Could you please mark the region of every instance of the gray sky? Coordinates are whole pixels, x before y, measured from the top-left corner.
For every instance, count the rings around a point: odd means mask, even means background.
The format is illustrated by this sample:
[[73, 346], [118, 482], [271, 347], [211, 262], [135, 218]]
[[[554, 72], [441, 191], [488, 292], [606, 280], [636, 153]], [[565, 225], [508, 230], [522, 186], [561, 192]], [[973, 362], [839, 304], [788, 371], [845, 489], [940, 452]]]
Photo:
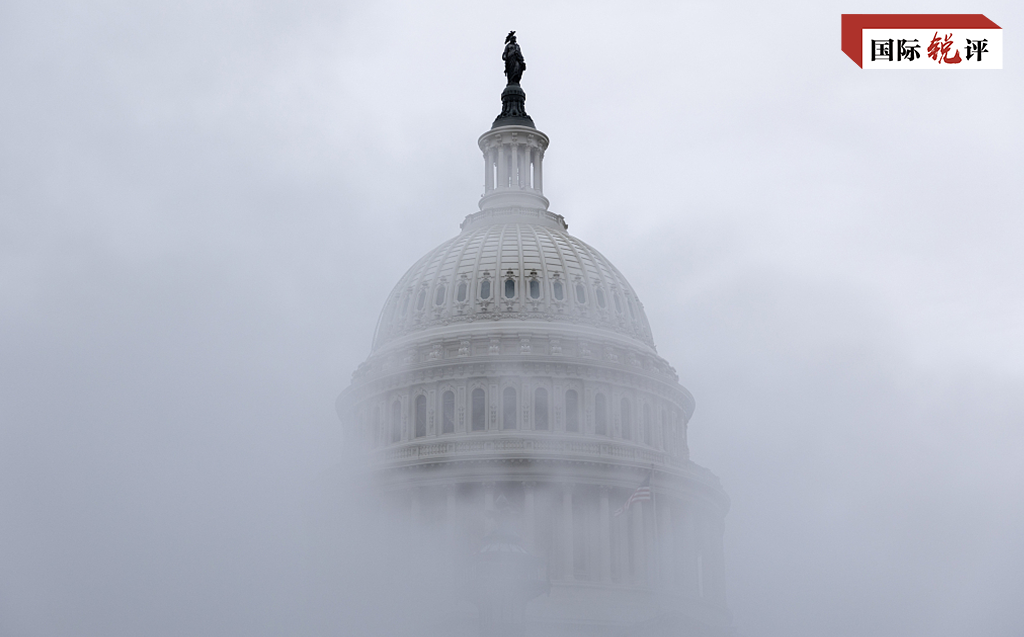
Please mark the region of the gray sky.
[[455, 233], [482, 191], [477, 139], [500, 109], [502, 39], [516, 28], [526, 60], [527, 110], [552, 140], [545, 162], [545, 192], [576, 234], [612, 259], [644, 301], [659, 348], [697, 399], [689, 443], [695, 460], [717, 472], [733, 500], [725, 537], [730, 601], [741, 634], [752, 636], [1024, 635], [1024, 364], [1023, 147], [1020, 3], [907, 2], [891, 9], [917, 13], [983, 12], [1006, 31], [1005, 70], [969, 73], [863, 72], [839, 50], [840, 14], [878, 11], [873, 3], [503, 3], [346, 5], [340, 2], [209, 3], [21, 2], [0, 3], [0, 509], [0, 635], [275, 635], [305, 632], [309, 611], [302, 562], [310, 559], [303, 501], [342, 447], [333, 401], [367, 353], [378, 312], [392, 286], [418, 257]]

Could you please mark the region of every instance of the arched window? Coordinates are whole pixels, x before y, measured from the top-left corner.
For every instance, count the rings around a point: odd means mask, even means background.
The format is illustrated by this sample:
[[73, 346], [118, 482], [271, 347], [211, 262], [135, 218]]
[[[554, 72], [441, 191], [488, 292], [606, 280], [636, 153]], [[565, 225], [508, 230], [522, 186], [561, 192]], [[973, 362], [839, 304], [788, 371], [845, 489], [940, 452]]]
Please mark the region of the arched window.
[[517, 411], [516, 398], [516, 390], [511, 387], [506, 387], [503, 392], [502, 397], [502, 429], [516, 429], [517, 425], [516, 420]]
[[631, 404], [627, 398], [622, 398], [621, 403], [621, 420], [622, 438], [625, 440], [632, 440]]
[[454, 433], [455, 397], [453, 391], [448, 391], [443, 394], [442, 403], [442, 434], [447, 434]]
[[419, 293], [417, 298], [417, 302], [416, 306], [417, 310], [421, 310], [424, 308], [426, 295], [426, 289], [421, 289]]
[[643, 424], [642, 437], [644, 444], [650, 446], [652, 443], [651, 439], [652, 427], [652, 422], [650, 406], [646, 403], [643, 404]]
[[564, 291], [562, 281], [556, 280], [553, 284], [553, 293], [555, 300], [560, 301], [564, 300]]
[[457, 301], [461, 303], [466, 301], [467, 296], [468, 284], [464, 281], [459, 283], [457, 290]]
[[415, 427], [414, 434], [416, 438], [423, 437], [426, 435], [426, 397], [423, 395], [418, 395], [415, 400]]
[[396, 443], [401, 441], [401, 404], [400, 400], [395, 400], [392, 406], [391, 431], [391, 442]]
[[603, 394], [599, 393], [595, 397], [595, 433], [599, 435], [608, 435], [608, 418], [606, 400]]
[[613, 294], [613, 296], [615, 304], [616, 312], [618, 313], [622, 313], [622, 307], [619, 295], [617, 294]]
[[533, 279], [529, 281], [529, 295], [531, 299], [538, 299], [540, 296], [540, 283], [537, 279]]
[[637, 317], [636, 316], [633, 303], [631, 297], [627, 296], [627, 303], [629, 310], [631, 318], [635, 319]]
[[485, 393], [483, 389], [478, 388], [473, 390], [471, 397], [471, 431], [484, 431], [486, 427]]
[[505, 280], [504, 287], [504, 294], [505, 298], [510, 299], [515, 298], [515, 281], [511, 278]]
[[604, 292], [602, 288], [598, 287], [596, 291], [598, 303], [601, 308], [606, 308], [606, 301]]
[[582, 304], [586, 304], [586, 296], [585, 287], [582, 282], [578, 282], [575, 287], [576, 293], [576, 298], [578, 303]]
[[537, 430], [549, 430], [548, 411], [548, 393], [546, 389], [542, 388], [536, 388], [534, 398], [534, 428]]
[[403, 300], [401, 313], [403, 314], [407, 313], [409, 305], [410, 299], [410, 295], [408, 294], [407, 293]]
[[446, 285], [442, 283], [437, 288], [435, 298], [435, 305], [440, 306], [444, 304], [446, 293]]
[[487, 301], [491, 296], [491, 283], [489, 279], [484, 279], [480, 285], [480, 298]]
[[578, 393], [574, 390], [568, 390], [565, 395], [566, 432], [577, 432], [580, 430], [579, 415], [579, 402]]

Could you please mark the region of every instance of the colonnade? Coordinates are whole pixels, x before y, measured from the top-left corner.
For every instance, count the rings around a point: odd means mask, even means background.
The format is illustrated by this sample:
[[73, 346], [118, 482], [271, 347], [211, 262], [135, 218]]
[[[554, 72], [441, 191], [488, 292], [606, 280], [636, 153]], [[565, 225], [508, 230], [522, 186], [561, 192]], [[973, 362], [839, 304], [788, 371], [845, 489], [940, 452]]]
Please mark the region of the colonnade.
[[485, 164], [485, 194], [490, 193], [497, 189], [529, 189], [543, 192], [543, 180], [542, 173], [543, 149], [534, 143], [518, 139], [516, 134], [510, 134], [507, 141], [503, 140], [483, 148]]
[[716, 512], [713, 506], [667, 493], [655, 494], [656, 500], [634, 502], [628, 511], [615, 515], [632, 492], [627, 488], [578, 482], [503, 482], [483, 481], [408, 488], [409, 526], [413, 542], [422, 543], [441, 537], [455, 552], [471, 552], [488, 531], [488, 520], [499, 508], [508, 507], [513, 511], [524, 548], [547, 561], [550, 580], [555, 585], [583, 582], [635, 588], [662, 589], [724, 605], [724, 566], [722, 538], [724, 512]]

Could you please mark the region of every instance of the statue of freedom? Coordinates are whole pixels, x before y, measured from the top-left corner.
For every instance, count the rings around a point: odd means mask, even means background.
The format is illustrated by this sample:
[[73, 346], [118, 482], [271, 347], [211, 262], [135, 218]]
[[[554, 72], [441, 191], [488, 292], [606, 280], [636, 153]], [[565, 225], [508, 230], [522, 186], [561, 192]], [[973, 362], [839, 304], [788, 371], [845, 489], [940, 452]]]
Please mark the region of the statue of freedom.
[[505, 68], [504, 72], [507, 77], [508, 85], [518, 85], [526, 68], [525, 62], [520, 48], [516, 40], [515, 31], [510, 31], [505, 40], [505, 47], [501, 57], [505, 63]]

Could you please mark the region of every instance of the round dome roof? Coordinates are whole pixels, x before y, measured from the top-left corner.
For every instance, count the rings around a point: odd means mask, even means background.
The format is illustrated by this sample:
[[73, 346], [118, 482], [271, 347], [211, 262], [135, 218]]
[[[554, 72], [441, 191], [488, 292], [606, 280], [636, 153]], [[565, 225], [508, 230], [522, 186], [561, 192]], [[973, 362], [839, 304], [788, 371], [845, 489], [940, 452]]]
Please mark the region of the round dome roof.
[[373, 346], [374, 351], [404, 336], [461, 323], [502, 320], [538, 321], [586, 325], [615, 333], [654, 349], [649, 323], [637, 295], [621, 273], [598, 251], [568, 233], [562, 216], [543, 210], [527, 212], [516, 209], [505, 211], [488, 210], [468, 216], [459, 235], [435, 248], [413, 265], [395, 286], [380, 316]]

